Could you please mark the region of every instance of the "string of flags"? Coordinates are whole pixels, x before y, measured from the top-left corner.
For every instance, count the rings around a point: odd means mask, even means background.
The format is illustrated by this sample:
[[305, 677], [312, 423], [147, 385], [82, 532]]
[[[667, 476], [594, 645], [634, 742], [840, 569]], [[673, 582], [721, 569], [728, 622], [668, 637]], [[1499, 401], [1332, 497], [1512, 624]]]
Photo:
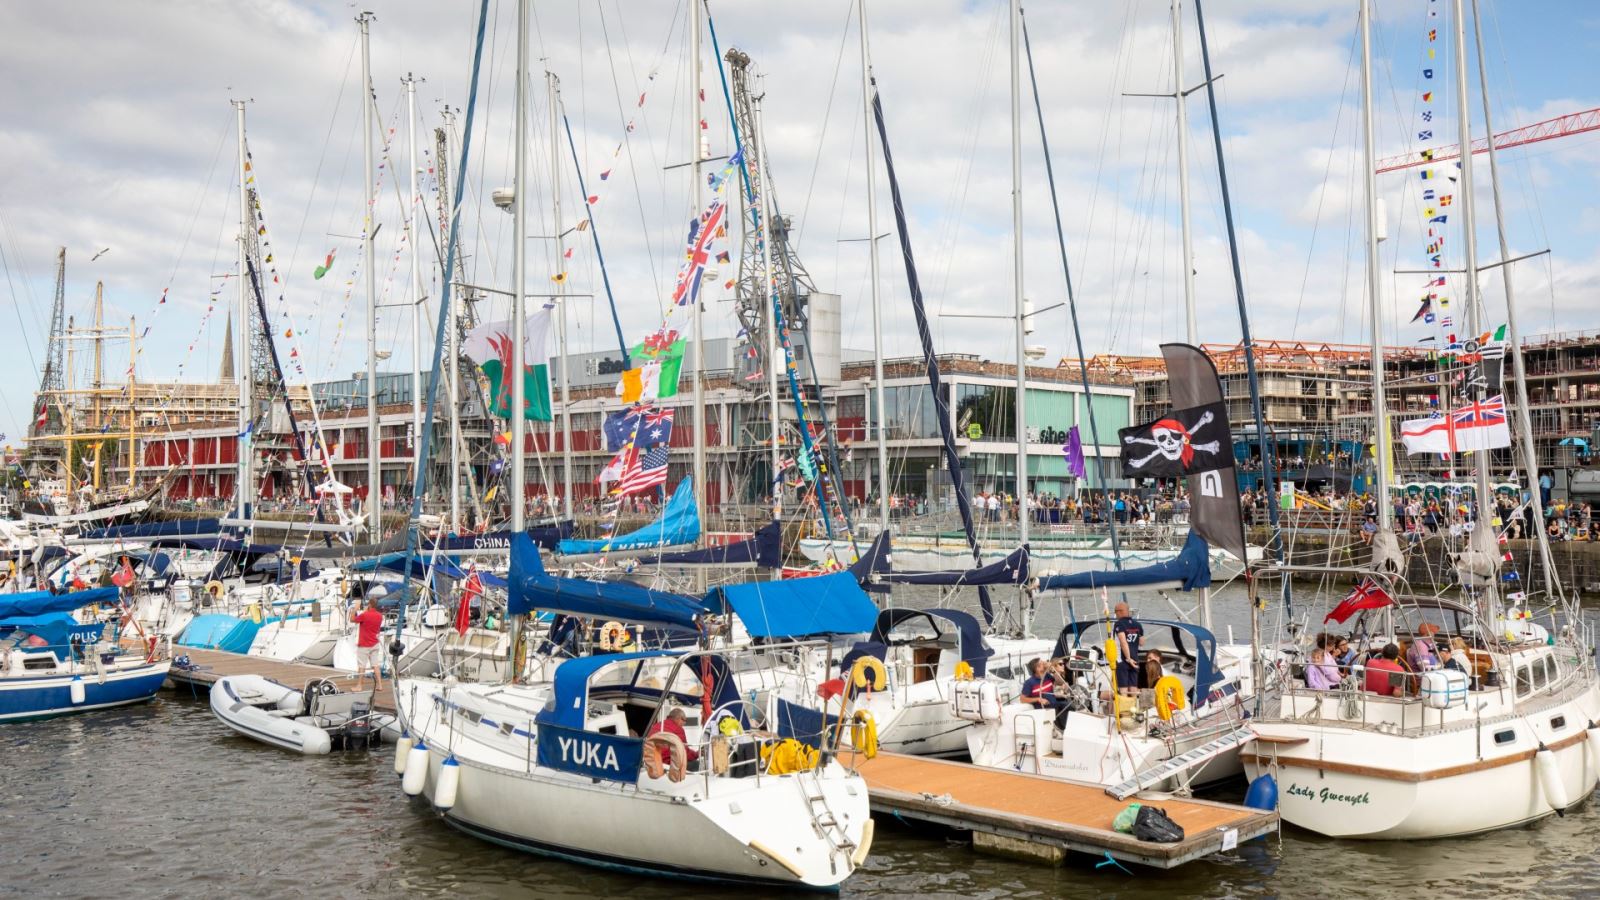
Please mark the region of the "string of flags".
[[[1454, 197], [1440, 183], [1440, 170], [1426, 165], [1419, 169], [1419, 196], [1421, 216], [1426, 228], [1425, 254], [1431, 269], [1443, 269], [1443, 255], [1446, 241], [1445, 232], [1449, 214], [1443, 210], [1451, 205]], [[1422, 90], [1420, 94], [1418, 140], [1420, 160], [1430, 163], [1436, 155], [1435, 132], [1432, 123], [1435, 115], [1433, 83], [1436, 71], [1433, 64], [1438, 31], [1430, 27], [1427, 31], [1425, 61], [1421, 71]], [[1418, 300], [1419, 306], [1410, 320], [1412, 324], [1421, 323], [1435, 333], [1419, 342], [1436, 339], [1438, 332], [1454, 326], [1454, 316], [1445, 273], [1441, 272], [1423, 284]], [[1428, 18], [1437, 19], [1437, 0], [1428, 0]], [[1448, 174], [1448, 183], [1456, 183], [1456, 175]]]

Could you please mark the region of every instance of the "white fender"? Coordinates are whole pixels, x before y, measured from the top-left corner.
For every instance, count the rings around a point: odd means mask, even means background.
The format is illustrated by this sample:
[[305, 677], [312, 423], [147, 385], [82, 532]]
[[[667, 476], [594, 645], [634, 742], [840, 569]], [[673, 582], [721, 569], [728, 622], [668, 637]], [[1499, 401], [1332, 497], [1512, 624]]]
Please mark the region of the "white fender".
[[415, 741], [406, 730], [397, 741], [393, 764], [393, 768], [396, 775], [404, 776], [409, 753]]
[[453, 755], [448, 757], [443, 763], [436, 782], [433, 802], [436, 808], [443, 810], [448, 810], [454, 806], [457, 798], [461, 772], [461, 767]]
[[71, 681], [69, 688], [70, 700], [73, 705], [80, 705], [84, 703], [86, 699], [86, 688], [81, 676], [74, 675]]
[[1569, 804], [1569, 799], [1560, 774], [1558, 762], [1554, 752], [1542, 746], [1535, 754], [1534, 761], [1546, 801], [1554, 810], [1563, 811]]
[[425, 783], [429, 761], [429, 754], [425, 743], [419, 738], [408, 751], [402, 781], [402, 788], [405, 794], [413, 797], [422, 794]]

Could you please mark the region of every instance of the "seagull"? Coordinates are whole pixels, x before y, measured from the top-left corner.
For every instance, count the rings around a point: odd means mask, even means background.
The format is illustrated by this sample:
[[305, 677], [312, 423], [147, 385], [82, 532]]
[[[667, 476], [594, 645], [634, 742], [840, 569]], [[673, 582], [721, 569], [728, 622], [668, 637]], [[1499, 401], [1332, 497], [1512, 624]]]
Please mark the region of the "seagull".
[[111, 248], [107, 247], [99, 251], [92, 256], [90, 261], [92, 262], [97, 260], [101, 256], [110, 251]]

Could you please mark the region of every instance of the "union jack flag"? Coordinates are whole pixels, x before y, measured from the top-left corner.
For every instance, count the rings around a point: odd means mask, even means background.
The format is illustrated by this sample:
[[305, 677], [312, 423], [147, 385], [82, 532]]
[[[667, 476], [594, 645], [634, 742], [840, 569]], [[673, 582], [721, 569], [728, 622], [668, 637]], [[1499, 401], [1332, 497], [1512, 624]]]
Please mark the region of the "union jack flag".
[[1452, 419], [1456, 428], [1484, 427], [1507, 424], [1503, 396], [1498, 395], [1485, 400], [1472, 403], [1452, 413]]
[[709, 259], [709, 246], [720, 232], [725, 207], [721, 199], [713, 201], [704, 213], [690, 223], [688, 245], [685, 263], [679, 273], [673, 299], [675, 305], [684, 306], [696, 301], [704, 273]]
[[627, 455], [622, 476], [616, 489], [617, 495], [626, 495], [654, 489], [666, 483], [670, 450], [664, 445], [659, 445], [640, 455], [636, 450]]

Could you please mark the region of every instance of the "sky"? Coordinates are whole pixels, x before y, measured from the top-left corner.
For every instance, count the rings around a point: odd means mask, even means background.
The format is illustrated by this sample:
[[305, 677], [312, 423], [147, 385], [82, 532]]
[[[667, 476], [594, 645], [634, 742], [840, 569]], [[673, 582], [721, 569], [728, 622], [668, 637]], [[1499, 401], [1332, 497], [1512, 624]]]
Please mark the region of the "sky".
[[[438, 223], [434, 130], [453, 109], [452, 185], [465, 121], [478, 3], [409, 0], [114, 3], [0, 5], [0, 261], [6, 310], [0, 311], [0, 432], [10, 444], [25, 434], [44, 359], [57, 247], [66, 247], [66, 314], [87, 325], [96, 282], [104, 282], [107, 323], [139, 333], [136, 375], [143, 380], [216, 380], [226, 311], [237, 302], [238, 153], [232, 100], [244, 100], [252, 179], [267, 229], [269, 315], [294, 383], [347, 377], [366, 365], [358, 11], [372, 11], [370, 51], [379, 164], [374, 288], [380, 303], [377, 343], [392, 370], [411, 368], [410, 257], [402, 207], [408, 164], [404, 75], [415, 74], [421, 201]], [[573, 231], [584, 197], [564, 135], [553, 150], [546, 71], [557, 76], [623, 330], [632, 344], [659, 327], [691, 216], [688, 0], [534, 1], [530, 95], [528, 291], [549, 294], [553, 275], [564, 272], [573, 352], [617, 344], [590, 234]], [[1212, 0], [1204, 8], [1249, 320], [1256, 339], [1358, 343], [1368, 334], [1360, 161], [1360, 77], [1355, 0]], [[1174, 101], [1174, 86], [1170, 3], [1051, 0], [1026, 11], [1085, 352], [1145, 354], [1185, 334]], [[867, 0], [872, 61], [937, 349], [1014, 362], [1010, 84], [1006, 5], [998, 0]], [[717, 39], [754, 60], [772, 188], [815, 285], [842, 295], [846, 347], [872, 349], [862, 69], [855, 0], [709, 2]], [[1510, 267], [1523, 334], [1600, 329], [1600, 131], [1502, 152], [1505, 233], [1512, 255], [1551, 251]], [[1495, 131], [1600, 106], [1600, 9], [1580, 3], [1481, 0]], [[461, 250], [468, 281], [505, 290], [512, 282], [511, 221], [488, 198], [513, 182], [516, 3], [490, 0], [462, 218]], [[1436, 88], [1434, 129], [1456, 130], [1450, 0], [1386, 0], [1375, 5], [1374, 122], [1378, 157], [1415, 151], [1419, 91]], [[1043, 348], [1045, 364], [1076, 353], [1034, 99], [1020, 70], [1024, 293], [1038, 309], [1028, 343]], [[1205, 90], [1187, 97], [1198, 340], [1232, 344], [1241, 333]], [[1379, 176], [1386, 239], [1381, 246], [1379, 316], [1386, 342], [1411, 345], [1438, 330], [1410, 323], [1423, 277], [1402, 272], [1428, 264], [1416, 172]], [[880, 149], [875, 149], [886, 357], [919, 353]], [[703, 153], [716, 159], [734, 149], [715, 53], [704, 38]], [[734, 336], [738, 327], [723, 281], [738, 274], [738, 232], [706, 293], [706, 336]], [[1482, 156], [1475, 168], [1480, 266], [1500, 257]], [[433, 232], [418, 223], [429, 334], [440, 294]], [[1185, 88], [1204, 80], [1193, 7], [1183, 7]], [[1504, 321], [1504, 287], [1498, 269], [1481, 278], [1487, 319]], [[107, 349], [107, 379], [120, 381], [130, 364], [126, 340]], [[1459, 212], [1448, 226], [1445, 267], [1462, 267]], [[1475, 57], [1469, 55], [1473, 133], [1483, 133]], [[480, 315], [508, 318], [506, 300], [485, 301]], [[1438, 59], [1427, 61], [1427, 29], [1439, 28]], [[85, 382], [88, 353], [77, 353], [73, 378]]]

